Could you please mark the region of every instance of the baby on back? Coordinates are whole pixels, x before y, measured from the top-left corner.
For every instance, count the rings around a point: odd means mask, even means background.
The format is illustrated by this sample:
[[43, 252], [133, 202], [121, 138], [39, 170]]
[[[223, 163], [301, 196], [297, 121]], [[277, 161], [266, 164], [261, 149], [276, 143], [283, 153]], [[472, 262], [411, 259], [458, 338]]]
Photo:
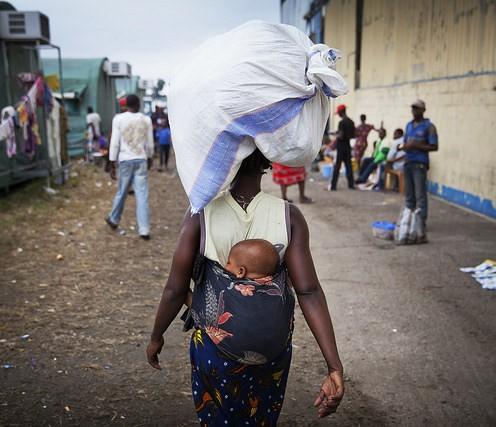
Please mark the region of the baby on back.
[[279, 255], [274, 245], [263, 239], [248, 239], [237, 243], [231, 248], [227, 262], [224, 268], [237, 278], [260, 279], [274, 274], [279, 263]]
[[[274, 245], [263, 239], [248, 239], [239, 242], [232, 247], [229, 253], [227, 262], [224, 268], [238, 279], [245, 278], [255, 280], [260, 280], [272, 276], [276, 270], [280, 260], [278, 252]], [[191, 308], [192, 296], [192, 292], [189, 291], [185, 304]]]

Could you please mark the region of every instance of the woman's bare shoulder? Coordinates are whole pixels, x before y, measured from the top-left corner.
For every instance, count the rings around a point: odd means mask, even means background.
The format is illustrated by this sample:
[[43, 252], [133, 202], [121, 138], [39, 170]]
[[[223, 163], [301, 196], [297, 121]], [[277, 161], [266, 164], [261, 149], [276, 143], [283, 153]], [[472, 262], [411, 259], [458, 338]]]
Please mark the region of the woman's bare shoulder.
[[304, 216], [298, 207], [290, 203], [290, 215], [291, 237], [291, 243], [300, 242], [307, 240], [309, 235], [308, 226]]
[[302, 213], [299, 208], [295, 205], [291, 203], [289, 206], [290, 215], [291, 227], [296, 226], [306, 225], [306, 221]]
[[194, 214], [192, 214], [190, 209], [189, 206], [185, 213], [183, 218], [182, 229], [183, 232], [199, 233], [200, 231], [200, 216], [204, 214], [203, 213], [202, 211], [198, 213]]

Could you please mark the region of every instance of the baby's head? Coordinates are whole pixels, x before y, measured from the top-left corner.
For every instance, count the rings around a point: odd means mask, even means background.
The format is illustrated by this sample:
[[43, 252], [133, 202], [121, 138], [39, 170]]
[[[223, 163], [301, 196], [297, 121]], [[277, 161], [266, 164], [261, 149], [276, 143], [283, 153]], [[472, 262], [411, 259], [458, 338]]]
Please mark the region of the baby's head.
[[259, 279], [274, 274], [277, 268], [279, 261], [279, 255], [274, 245], [263, 239], [249, 239], [240, 242], [233, 246], [230, 251], [225, 269], [234, 275], [239, 278]]

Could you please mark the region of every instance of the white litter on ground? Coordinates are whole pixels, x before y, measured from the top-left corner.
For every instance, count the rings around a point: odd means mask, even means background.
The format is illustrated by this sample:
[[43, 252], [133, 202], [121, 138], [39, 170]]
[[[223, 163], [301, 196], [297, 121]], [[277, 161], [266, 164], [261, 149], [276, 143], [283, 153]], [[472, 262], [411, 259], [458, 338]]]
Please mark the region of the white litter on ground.
[[471, 275], [482, 287], [484, 289], [496, 290], [496, 261], [488, 259], [482, 263], [475, 267], [470, 267], [460, 268], [460, 271], [467, 273], [471, 273]]

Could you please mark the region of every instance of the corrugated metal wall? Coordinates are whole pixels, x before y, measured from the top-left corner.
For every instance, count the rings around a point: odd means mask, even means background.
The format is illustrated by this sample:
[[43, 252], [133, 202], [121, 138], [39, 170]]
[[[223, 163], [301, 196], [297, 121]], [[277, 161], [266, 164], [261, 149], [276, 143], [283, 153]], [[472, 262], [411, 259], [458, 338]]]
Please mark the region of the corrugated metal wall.
[[328, 3], [326, 13], [325, 44], [342, 49], [344, 56], [337, 68], [348, 81], [351, 90], [349, 95], [338, 101], [347, 103], [350, 115], [356, 120], [361, 113], [366, 113], [370, 121], [378, 125], [383, 121], [390, 135], [396, 127], [404, 128], [411, 115], [409, 106], [417, 97], [427, 101], [427, 115], [437, 126], [440, 139], [440, 151], [431, 155], [431, 168], [429, 175], [432, 191], [441, 197], [496, 218], [496, 151], [492, 137], [496, 124], [496, 0], [363, 0], [363, 25], [359, 87], [355, 91], [356, 71], [357, 6], [362, 2], [355, 0], [335, 0]]
[[496, 70], [496, 8], [494, 2], [475, 0], [404, 0], [400, 1], [384, 0], [365, 0], [362, 45], [362, 64], [361, 87], [370, 87], [462, 75], [469, 73], [482, 73]]

